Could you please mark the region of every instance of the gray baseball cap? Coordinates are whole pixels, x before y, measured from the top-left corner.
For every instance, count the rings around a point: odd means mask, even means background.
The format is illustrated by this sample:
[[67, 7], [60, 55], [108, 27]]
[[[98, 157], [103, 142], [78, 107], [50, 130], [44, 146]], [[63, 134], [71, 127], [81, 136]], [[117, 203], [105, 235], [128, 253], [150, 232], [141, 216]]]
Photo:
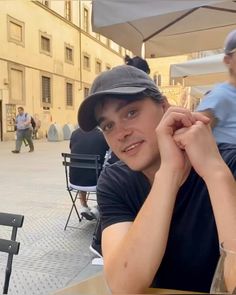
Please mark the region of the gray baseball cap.
[[98, 103], [100, 98], [106, 95], [113, 95], [113, 96], [138, 94], [146, 90], [150, 90], [157, 93], [157, 99], [162, 100], [162, 95], [155, 84], [153, 80], [143, 71], [132, 66], [125, 65], [121, 65], [113, 68], [100, 74], [94, 81], [91, 87], [90, 94], [85, 99], [80, 106], [78, 112], [78, 122], [80, 127], [85, 131], [89, 131], [96, 127], [97, 123], [94, 112], [96, 104]]
[[236, 30], [232, 30], [234, 31], [231, 31], [228, 35], [225, 40], [224, 53], [226, 54], [230, 54], [236, 52]]

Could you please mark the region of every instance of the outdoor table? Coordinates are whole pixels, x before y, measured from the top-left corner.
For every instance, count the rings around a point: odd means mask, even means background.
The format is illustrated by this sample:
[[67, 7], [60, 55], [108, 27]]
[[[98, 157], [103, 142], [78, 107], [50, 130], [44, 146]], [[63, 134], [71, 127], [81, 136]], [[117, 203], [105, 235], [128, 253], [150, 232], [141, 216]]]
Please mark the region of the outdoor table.
[[[57, 291], [51, 295], [111, 295], [111, 293], [108, 288], [102, 273], [100, 273], [97, 275], [89, 278], [81, 282]], [[202, 293], [187, 291], [174, 290], [166, 289], [152, 288], [148, 288], [144, 294], [204, 294]]]

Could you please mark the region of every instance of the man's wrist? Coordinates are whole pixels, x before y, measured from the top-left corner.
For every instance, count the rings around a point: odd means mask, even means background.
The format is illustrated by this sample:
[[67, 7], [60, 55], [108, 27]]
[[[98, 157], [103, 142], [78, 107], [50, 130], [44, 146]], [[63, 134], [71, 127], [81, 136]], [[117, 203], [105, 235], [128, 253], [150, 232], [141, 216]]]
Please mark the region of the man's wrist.
[[207, 169], [205, 174], [202, 177], [206, 183], [207, 184], [215, 183], [215, 185], [218, 180], [220, 183], [222, 179], [226, 177], [226, 178], [231, 176], [231, 174], [228, 167], [223, 160], [219, 162], [217, 162], [212, 165]]
[[182, 183], [182, 177], [180, 172], [179, 171], [175, 171], [166, 167], [164, 167], [160, 166], [160, 169], [156, 172], [155, 176], [155, 180], [158, 180], [158, 182], [162, 182], [166, 185], [171, 186], [173, 189], [178, 191]]

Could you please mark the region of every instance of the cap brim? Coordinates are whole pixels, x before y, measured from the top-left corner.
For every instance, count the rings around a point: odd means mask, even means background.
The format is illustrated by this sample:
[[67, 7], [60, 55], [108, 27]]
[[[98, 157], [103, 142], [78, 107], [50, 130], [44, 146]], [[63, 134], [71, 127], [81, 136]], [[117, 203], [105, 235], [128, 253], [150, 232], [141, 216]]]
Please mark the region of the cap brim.
[[78, 113], [78, 123], [80, 128], [85, 131], [90, 131], [96, 127], [97, 125], [97, 121], [94, 113], [96, 104], [99, 102], [99, 98], [109, 94], [113, 95], [137, 94], [142, 92], [147, 88], [143, 87], [119, 87], [121, 88], [117, 88], [110, 90], [106, 90], [89, 95], [82, 103], [79, 108]]

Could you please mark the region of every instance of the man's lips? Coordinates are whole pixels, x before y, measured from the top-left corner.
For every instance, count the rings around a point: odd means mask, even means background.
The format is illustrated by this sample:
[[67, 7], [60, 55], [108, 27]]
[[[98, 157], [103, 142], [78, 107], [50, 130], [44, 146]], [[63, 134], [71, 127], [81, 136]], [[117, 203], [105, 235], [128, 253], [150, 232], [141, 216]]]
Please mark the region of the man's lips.
[[133, 150], [139, 146], [145, 141], [141, 140], [140, 141], [127, 145], [126, 147], [122, 149], [123, 150], [121, 151], [126, 153], [132, 150]]

